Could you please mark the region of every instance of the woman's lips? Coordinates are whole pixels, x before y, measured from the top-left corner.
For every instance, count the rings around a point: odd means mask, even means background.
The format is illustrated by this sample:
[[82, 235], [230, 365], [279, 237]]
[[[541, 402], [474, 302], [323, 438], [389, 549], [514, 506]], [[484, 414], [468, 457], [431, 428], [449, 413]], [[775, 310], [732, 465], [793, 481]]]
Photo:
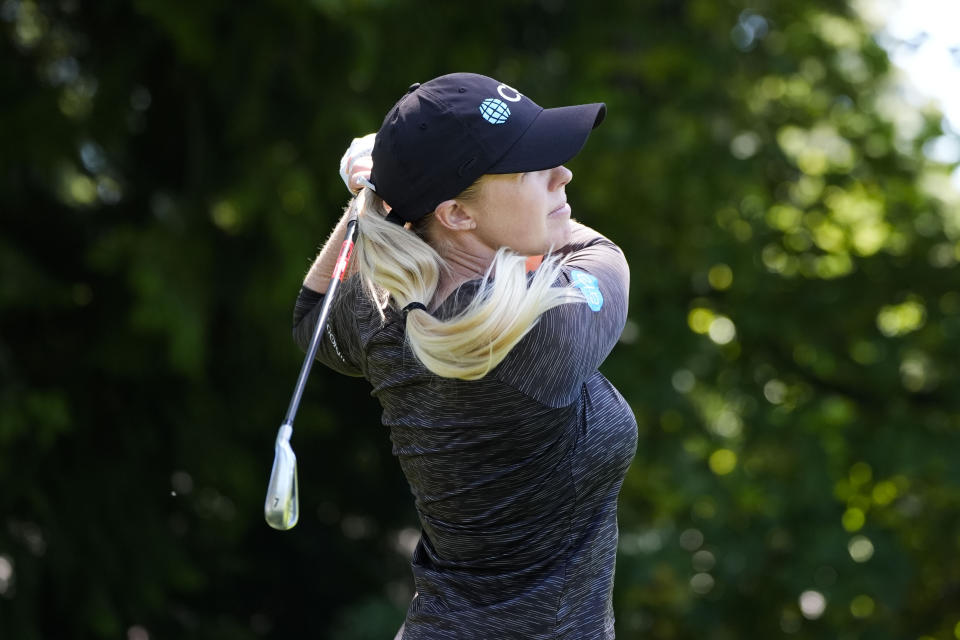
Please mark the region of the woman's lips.
[[565, 214], [570, 214], [571, 210], [569, 204], [565, 202], [560, 206], [548, 213], [548, 217], [552, 217]]

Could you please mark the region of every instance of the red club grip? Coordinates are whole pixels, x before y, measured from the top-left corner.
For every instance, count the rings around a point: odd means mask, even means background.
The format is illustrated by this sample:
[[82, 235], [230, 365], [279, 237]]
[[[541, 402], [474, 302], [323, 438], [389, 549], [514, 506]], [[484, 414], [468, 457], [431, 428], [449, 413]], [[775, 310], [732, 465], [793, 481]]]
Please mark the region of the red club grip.
[[342, 281], [346, 272], [346, 268], [352, 253], [354, 246], [353, 241], [348, 239], [344, 243], [341, 248], [334, 270], [333, 277], [341, 281]]

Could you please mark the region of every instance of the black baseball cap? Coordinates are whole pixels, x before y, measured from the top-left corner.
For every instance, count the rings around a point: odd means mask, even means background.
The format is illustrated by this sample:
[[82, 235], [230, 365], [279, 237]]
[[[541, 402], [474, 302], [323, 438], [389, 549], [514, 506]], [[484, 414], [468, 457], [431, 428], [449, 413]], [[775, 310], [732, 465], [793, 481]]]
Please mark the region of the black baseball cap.
[[439, 203], [456, 196], [483, 175], [536, 171], [556, 167], [568, 161], [582, 149], [592, 129], [601, 123], [607, 111], [604, 103], [596, 103], [545, 109], [511, 86], [486, 76], [470, 73], [452, 73], [421, 84], [415, 82], [387, 114], [376, 136], [370, 181], [378, 194], [392, 209], [390, 218], [398, 217], [403, 221], [415, 221], [434, 210]]

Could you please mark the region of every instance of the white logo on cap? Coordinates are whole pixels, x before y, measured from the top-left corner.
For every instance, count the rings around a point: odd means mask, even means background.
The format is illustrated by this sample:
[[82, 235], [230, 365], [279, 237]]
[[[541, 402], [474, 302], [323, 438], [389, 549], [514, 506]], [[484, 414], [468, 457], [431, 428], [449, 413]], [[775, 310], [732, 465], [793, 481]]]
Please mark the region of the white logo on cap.
[[[521, 100], [522, 94], [515, 89], [505, 84], [501, 84], [497, 87], [497, 91], [502, 98], [510, 102], [517, 102]], [[507, 95], [504, 91], [507, 90], [513, 92], [514, 96]]]
[[487, 98], [481, 104], [479, 109], [483, 118], [488, 122], [492, 124], [502, 124], [506, 122], [511, 113], [509, 107], [503, 102], [495, 98]]

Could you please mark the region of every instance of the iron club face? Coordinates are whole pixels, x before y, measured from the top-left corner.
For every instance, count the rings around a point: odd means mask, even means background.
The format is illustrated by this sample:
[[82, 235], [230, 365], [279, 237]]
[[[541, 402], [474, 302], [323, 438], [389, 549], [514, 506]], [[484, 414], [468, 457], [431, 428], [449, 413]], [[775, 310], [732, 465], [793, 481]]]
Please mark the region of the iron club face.
[[290, 445], [289, 439], [292, 433], [292, 425], [285, 423], [279, 428], [275, 444], [275, 456], [269, 482], [264, 508], [265, 519], [269, 526], [279, 530], [289, 530], [297, 524], [299, 512], [297, 466], [296, 457]]

